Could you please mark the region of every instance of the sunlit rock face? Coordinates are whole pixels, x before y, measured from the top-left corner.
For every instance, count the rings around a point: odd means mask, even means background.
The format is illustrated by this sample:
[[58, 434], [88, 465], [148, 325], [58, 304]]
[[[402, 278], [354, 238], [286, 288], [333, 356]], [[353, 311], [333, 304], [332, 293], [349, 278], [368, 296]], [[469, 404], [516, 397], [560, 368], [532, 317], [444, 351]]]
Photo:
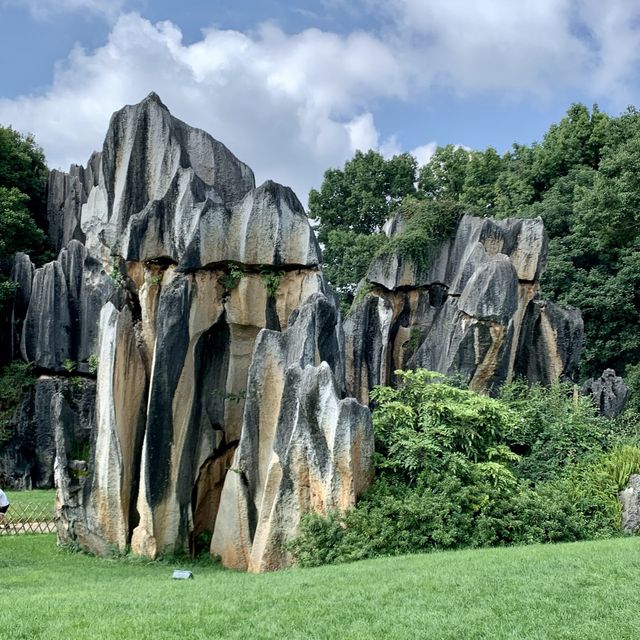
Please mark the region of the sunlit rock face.
[[[436, 244], [427, 259], [420, 265], [394, 251], [373, 260], [366, 278], [370, 291], [355, 304], [345, 324], [346, 391], [366, 404], [372, 386], [392, 383], [394, 370], [405, 368], [425, 368], [460, 378], [476, 391], [490, 391], [516, 375], [526, 376], [530, 381], [548, 384], [570, 374], [579, 359], [582, 345], [583, 325], [579, 311], [540, 300], [540, 280], [546, 264], [547, 240], [541, 219], [496, 220], [464, 216], [454, 237]], [[391, 232], [402, 226], [389, 224]]]
[[[86, 472], [74, 475], [68, 435], [60, 428], [53, 429], [50, 450], [54, 451], [59, 537], [97, 553], [127, 548], [146, 556], [186, 551], [199, 552], [214, 538], [213, 553], [220, 553], [228, 566], [260, 571], [282, 568], [290, 562], [281, 545], [294, 535], [303, 512], [349, 508], [370, 482], [373, 441], [369, 409], [345, 397], [341, 323], [334, 298], [319, 269], [320, 250], [300, 202], [290, 189], [269, 181], [256, 188], [252, 171], [220, 142], [174, 118], [154, 93], [139, 104], [125, 107], [113, 116], [101, 152], [93, 155], [87, 169], [74, 166], [69, 174], [52, 173], [49, 188], [49, 227], [60, 252], [56, 260], [35, 271], [26, 255], [16, 259], [15, 279], [25, 283], [23, 298], [15, 304], [22, 323], [20, 346], [23, 358], [52, 373], [92, 376], [98, 362], [92, 433]], [[242, 551], [252, 562], [240, 562], [226, 551], [236, 545], [241, 511], [263, 525], [252, 531]], [[229, 471], [242, 466], [251, 485], [238, 514], [231, 508], [240, 475]], [[277, 353], [268, 352], [271, 343], [279, 345]]]

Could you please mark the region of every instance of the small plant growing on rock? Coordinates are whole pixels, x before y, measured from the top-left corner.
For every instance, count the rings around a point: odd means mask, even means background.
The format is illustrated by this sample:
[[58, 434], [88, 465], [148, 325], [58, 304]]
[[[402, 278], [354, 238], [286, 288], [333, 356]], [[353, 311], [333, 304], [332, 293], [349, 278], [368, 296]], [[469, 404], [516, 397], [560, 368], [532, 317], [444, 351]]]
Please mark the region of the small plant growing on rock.
[[211, 392], [215, 395], [221, 397], [225, 400], [229, 400], [238, 404], [242, 401], [246, 399], [246, 390], [241, 389], [236, 393], [231, 392], [227, 392], [221, 389], [216, 389]]
[[227, 273], [221, 278], [221, 282], [226, 291], [231, 291], [239, 285], [240, 281], [244, 275], [243, 271], [239, 267], [235, 265], [231, 265]]
[[124, 286], [124, 279], [122, 274], [120, 270], [120, 261], [119, 257], [112, 257], [111, 264], [111, 271], [110, 276], [116, 287], [117, 288]]
[[150, 275], [145, 278], [146, 283], [150, 286], [158, 286], [162, 283], [163, 275], [161, 274], [157, 274], [155, 275]]
[[66, 359], [63, 363], [63, 367], [68, 373], [72, 373], [76, 370], [77, 366], [76, 362], [70, 359]]
[[281, 271], [261, 270], [260, 277], [267, 290], [268, 298], [275, 298], [282, 279], [285, 273]]
[[93, 353], [88, 357], [88, 365], [89, 373], [96, 376], [98, 370], [99, 360], [97, 354]]

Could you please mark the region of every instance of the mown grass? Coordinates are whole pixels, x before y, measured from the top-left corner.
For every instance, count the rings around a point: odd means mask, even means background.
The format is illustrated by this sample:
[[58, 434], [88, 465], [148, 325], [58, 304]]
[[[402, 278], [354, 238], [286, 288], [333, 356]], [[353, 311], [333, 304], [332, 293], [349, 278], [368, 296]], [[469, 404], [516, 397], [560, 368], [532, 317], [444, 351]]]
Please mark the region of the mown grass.
[[4, 490], [9, 500], [12, 505], [21, 506], [32, 505], [38, 507], [50, 507], [53, 511], [55, 498], [55, 489], [48, 489], [46, 490], [40, 490], [18, 491]]
[[[594, 542], [451, 552], [383, 559], [315, 569], [298, 569], [257, 576], [223, 570], [214, 564], [133, 561], [127, 558], [108, 560], [56, 550], [53, 536], [25, 536], [0, 539], [0, 634], [12, 639], [65, 638], [98, 639], [219, 638], [248, 639], [381, 639], [408, 638], [450, 639], [471, 638], [632, 640], [640, 637], [640, 538], [625, 538]], [[177, 567], [194, 569], [194, 581], [171, 581], [171, 571]]]

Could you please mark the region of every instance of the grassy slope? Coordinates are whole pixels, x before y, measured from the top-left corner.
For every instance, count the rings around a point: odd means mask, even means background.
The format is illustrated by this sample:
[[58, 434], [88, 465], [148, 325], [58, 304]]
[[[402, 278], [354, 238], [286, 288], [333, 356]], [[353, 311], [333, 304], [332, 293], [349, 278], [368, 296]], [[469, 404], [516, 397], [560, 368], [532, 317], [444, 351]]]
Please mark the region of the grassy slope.
[[171, 581], [172, 564], [101, 559], [54, 550], [54, 536], [26, 536], [0, 539], [0, 631], [5, 629], [12, 639], [63, 638], [150, 638], [245, 638], [249, 639], [374, 638], [492, 638], [558, 638], [631, 640], [640, 637], [640, 537], [586, 543], [465, 551], [386, 559], [316, 569], [296, 570], [258, 576], [224, 571], [212, 565], [194, 565], [194, 581]]

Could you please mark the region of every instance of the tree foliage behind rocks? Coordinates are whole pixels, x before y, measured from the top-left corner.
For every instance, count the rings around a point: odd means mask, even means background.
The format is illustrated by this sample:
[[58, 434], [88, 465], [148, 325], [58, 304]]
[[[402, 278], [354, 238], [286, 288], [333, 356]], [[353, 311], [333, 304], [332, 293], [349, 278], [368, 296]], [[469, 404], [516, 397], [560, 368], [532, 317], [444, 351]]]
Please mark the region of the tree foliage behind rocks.
[[375, 151], [359, 152], [340, 169], [333, 168], [326, 171], [320, 190], [312, 189], [309, 195], [309, 215], [318, 221], [317, 231], [319, 240], [324, 246], [324, 271], [332, 285], [343, 295], [343, 299], [351, 298], [359, 281], [363, 277], [372, 258], [384, 243], [385, 237], [381, 232], [383, 224], [392, 214], [405, 197], [416, 193], [416, 181], [417, 161], [409, 154], [397, 155], [388, 160]]

